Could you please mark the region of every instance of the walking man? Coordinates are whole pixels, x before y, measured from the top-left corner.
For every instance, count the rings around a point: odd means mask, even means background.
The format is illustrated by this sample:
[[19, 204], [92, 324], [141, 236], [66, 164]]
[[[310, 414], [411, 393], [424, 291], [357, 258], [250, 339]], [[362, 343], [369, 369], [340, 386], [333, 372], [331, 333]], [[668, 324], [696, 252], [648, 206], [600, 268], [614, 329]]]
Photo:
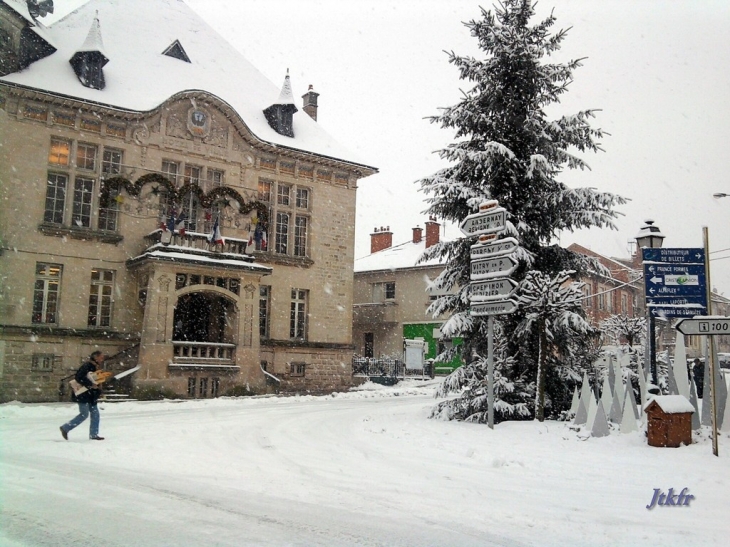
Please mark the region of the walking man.
[[94, 351], [89, 358], [77, 371], [74, 378], [76, 383], [73, 398], [78, 404], [80, 414], [59, 428], [64, 439], [68, 440], [68, 433], [91, 416], [89, 435], [90, 440], [105, 440], [99, 436], [99, 427], [100, 417], [97, 402], [102, 392], [96, 381], [95, 372], [101, 368], [106, 357], [101, 351]]

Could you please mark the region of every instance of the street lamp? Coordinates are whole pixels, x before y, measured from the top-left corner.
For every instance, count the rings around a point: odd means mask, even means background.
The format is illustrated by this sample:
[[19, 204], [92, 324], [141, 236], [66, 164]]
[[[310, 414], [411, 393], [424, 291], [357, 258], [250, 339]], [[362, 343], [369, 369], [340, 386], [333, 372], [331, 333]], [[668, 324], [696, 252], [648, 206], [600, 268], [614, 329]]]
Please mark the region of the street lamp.
[[[637, 246], [639, 250], [644, 247], [651, 248], [660, 248], [665, 237], [651, 219], [647, 219], [644, 226], [640, 230], [636, 237]], [[652, 379], [652, 383], [656, 386], [658, 386], [656, 359], [655, 319], [648, 304], [646, 308], [649, 345], [649, 362]]]

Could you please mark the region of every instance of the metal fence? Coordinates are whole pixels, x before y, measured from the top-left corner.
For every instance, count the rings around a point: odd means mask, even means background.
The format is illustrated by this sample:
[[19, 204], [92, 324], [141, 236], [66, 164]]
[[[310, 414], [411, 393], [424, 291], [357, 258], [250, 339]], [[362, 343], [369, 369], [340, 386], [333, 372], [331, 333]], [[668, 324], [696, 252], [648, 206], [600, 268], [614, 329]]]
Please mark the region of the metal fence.
[[375, 358], [359, 357], [355, 356], [352, 360], [353, 375], [357, 376], [373, 378], [429, 378], [433, 377], [431, 362], [426, 362], [423, 369], [408, 369], [403, 361], [398, 359], [382, 358]]

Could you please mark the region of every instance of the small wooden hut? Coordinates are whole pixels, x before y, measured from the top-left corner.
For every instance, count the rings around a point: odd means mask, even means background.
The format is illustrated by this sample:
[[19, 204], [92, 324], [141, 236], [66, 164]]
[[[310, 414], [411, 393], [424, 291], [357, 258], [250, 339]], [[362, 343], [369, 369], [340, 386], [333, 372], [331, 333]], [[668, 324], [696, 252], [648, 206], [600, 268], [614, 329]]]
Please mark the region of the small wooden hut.
[[647, 436], [649, 445], [659, 447], [678, 447], [683, 444], [688, 445], [692, 443], [692, 435], [691, 420], [694, 409], [693, 405], [682, 395], [667, 395], [665, 396], [656, 396], [649, 400], [644, 407], [647, 418]]

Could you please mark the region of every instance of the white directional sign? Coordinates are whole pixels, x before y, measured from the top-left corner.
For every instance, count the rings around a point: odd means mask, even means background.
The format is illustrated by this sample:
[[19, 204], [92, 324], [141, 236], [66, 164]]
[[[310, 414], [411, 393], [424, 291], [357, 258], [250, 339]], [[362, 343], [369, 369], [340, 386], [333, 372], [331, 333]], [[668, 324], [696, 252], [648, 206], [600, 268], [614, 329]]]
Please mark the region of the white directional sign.
[[516, 311], [517, 307], [516, 303], [511, 300], [499, 300], [501, 301], [481, 302], [475, 302], [470, 305], [470, 316], [487, 316], [504, 314], [508, 314]]
[[516, 260], [510, 256], [497, 257], [471, 261], [471, 272], [470, 279], [474, 281], [498, 277], [506, 277], [516, 270], [518, 264]]
[[511, 237], [487, 243], [479, 243], [471, 246], [471, 251], [470, 256], [471, 260], [476, 260], [482, 258], [498, 256], [512, 252], [518, 246], [518, 241], [514, 238]]
[[497, 299], [506, 299], [513, 295], [517, 286], [516, 282], [509, 278], [500, 278], [498, 279], [470, 282], [470, 301], [487, 301]]
[[696, 317], [691, 319], [683, 319], [678, 322], [676, 327], [682, 334], [689, 335], [730, 335], [730, 317]]
[[464, 234], [468, 236], [495, 233], [503, 230], [506, 225], [506, 209], [498, 207], [486, 211], [468, 215], [460, 225], [460, 229]]

